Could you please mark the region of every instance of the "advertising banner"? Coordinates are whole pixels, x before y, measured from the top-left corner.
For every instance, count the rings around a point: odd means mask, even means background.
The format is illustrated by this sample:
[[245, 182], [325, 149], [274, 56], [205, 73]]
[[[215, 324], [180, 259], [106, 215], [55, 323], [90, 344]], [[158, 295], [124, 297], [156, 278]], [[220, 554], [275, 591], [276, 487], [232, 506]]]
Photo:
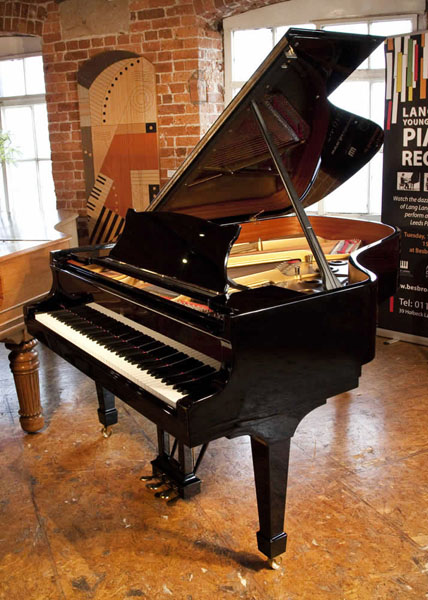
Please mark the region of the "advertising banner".
[[380, 309], [379, 328], [405, 334], [394, 336], [403, 339], [413, 339], [428, 343], [428, 109], [427, 90], [428, 68], [428, 32], [391, 38], [386, 41], [386, 97], [382, 211], [382, 221], [399, 227], [403, 233], [398, 286], [394, 297]]

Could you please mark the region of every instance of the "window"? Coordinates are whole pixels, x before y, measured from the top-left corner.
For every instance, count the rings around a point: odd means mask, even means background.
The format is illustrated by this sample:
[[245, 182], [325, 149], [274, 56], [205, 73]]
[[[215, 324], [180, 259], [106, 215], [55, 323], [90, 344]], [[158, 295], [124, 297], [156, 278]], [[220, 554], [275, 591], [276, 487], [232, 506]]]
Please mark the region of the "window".
[[[287, 30], [289, 25], [278, 24], [278, 16], [274, 26], [263, 26], [241, 29], [237, 27], [237, 16], [233, 25], [225, 28], [225, 48], [226, 102], [231, 100]], [[384, 115], [384, 83], [385, 79], [384, 50], [381, 45], [330, 97], [331, 102], [340, 107], [373, 120], [383, 127]], [[381, 209], [382, 161], [382, 152], [378, 152], [371, 162], [338, 189], [309, 210], [323, 214], [336, 213], [349, 214], [380, 215]], [[417, 17], [412, 16], [381, 16], [377, 18], [360, 18], [353, 20], [339, 22], [332, 20], [327, 21], [315, 20], [305, 23], [293, 24], [289, 26], [305, 28], [389, 36], [412, 32], [417, 29]], [[263, 25], [259, 15], [257, 25]], [[346, 196], [346, 206], [342, 200]]]
[[55, 197], [51, 163], [43, 68], [41, 56], [28, 56], [28, 57], [4, 60], [0, 60], [0, 130], [9, 134], [12, 146], [16, 151], [13, 162], [8, 164], [2, 163], [0, 177], [0, 209], [21, 216], [28, 216], [43, 210], [55, 207]]

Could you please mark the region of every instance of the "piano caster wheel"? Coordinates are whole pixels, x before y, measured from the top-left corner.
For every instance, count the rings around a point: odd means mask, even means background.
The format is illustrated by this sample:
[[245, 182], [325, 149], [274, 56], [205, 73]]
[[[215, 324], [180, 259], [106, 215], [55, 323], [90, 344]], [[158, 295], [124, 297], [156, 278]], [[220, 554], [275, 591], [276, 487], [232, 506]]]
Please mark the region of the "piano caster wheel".
[[110, 426], [104, 426], [101, 430], [101, 432], [104, 438], [108, 438], [112, 435], [113, 431], [112, 427]]
[[280, 557], [274, 557], [276, 558], [272, 558], [268, 559], [268, 563], [270, 568], [274, 570], [279, 570], [281, 567], [282, 562], [282, 558]]

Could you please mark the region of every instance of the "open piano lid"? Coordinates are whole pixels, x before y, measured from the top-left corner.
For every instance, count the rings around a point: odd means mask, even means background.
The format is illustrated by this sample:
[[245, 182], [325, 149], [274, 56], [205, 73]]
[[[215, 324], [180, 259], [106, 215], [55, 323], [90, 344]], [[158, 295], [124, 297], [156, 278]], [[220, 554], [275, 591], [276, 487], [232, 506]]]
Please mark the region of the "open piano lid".
[[376, 153], [383, 141], [383, 130], [373, 122], [335, 107], [327, 99], [328, 95], [356, 69], [384, 39], [380, 37], [311, 30], [290, 29], [218, 119], [160, 193], [148, 210], [179, 212], [223, 223], [245, 221], [255, 217], [262, 219], [292, 212], [290, 199], [281, 182], [250, 106], [251, 101], [256, 102], [304, 207], [317, 202], [354, 174]]

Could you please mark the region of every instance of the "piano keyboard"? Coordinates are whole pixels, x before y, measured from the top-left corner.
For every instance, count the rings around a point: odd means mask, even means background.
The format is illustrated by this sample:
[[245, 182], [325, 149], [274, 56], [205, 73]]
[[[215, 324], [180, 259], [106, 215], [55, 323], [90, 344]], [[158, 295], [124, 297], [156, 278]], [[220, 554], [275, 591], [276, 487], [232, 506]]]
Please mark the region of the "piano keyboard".
[[113, 180], [104, 174], [99, 173], [87, 201], [88, 216], [90, 217], [90, 227], [91, 231], [90, 240], [90, 244], [96, 244], [105, 243], [114, 240], [118, 236], [122, 229], [124, 224], [124, 218], [108, 208], [105, 207], [105, 203], [109, 194], [113, 184]]
[[173, 407], [181, 399], [187, 396], [197, 399], [210, 393], [212, 375], [219, 371], [221, 363], [212, 358], [110, 310], [96, 303], [89, 304], [35, 315], [37, 321], [100, 361], [107, 366]]
[[88, 213], [92, 219], [97, 220], [99, 216], [111, 189], [113, 183], [112, 179], [100, 173], [99, 173], [93, 186], [87, 202]]

